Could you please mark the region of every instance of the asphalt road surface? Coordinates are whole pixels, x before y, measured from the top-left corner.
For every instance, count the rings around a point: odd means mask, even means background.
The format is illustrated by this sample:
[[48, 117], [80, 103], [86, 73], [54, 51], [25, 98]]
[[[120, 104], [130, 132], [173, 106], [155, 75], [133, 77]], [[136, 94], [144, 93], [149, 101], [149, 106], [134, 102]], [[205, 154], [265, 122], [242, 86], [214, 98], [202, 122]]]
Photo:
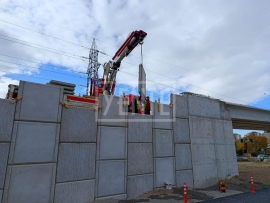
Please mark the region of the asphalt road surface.
[[266, 189], [258, 191], [254, 194], [253, 194], [250, 192], [243, 193], [235, 195], [229, 196], [222, 198], [215, 199], [211, 200], [203, 201], [203, 203], [231, 203], [229, 202], [236, 203], [270, 203], [270, 189]]

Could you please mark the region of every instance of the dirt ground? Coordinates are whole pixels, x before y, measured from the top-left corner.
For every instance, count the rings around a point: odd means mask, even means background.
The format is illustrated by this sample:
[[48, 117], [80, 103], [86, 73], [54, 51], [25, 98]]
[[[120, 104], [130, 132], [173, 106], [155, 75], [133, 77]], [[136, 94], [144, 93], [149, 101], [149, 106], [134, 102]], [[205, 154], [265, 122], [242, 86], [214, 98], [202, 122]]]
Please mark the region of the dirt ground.
[[[188, 190], [188, 195], [189, 203], [193, 203], [200, 202], [212, 199], [230, 195], [238, 194], [243, 192], [247, 192], [251, 191], [250, 176], [253, 176], [256, 190], [262, 190], [260, 189], [270, 188], [270, 163], [260, 162], [238, 162], [239, 176], [234, 177], [230, 179], [225, 179], [226, 187], [226, 193], [220, 193], [218, 190], [218, 184], [211, 187], [205, 189], [195, 190]], [[103, 203], [138, 203], [142, 202], [157, 203], [172, 203], [176, 202], [180, 203], [183, 202], [183, 188], [177, 188], [175, 187], [171, 190], [167, 190], [164, 188], [154, 190], [142, 195], [135, 199], [98, 201], [98, 202]]]

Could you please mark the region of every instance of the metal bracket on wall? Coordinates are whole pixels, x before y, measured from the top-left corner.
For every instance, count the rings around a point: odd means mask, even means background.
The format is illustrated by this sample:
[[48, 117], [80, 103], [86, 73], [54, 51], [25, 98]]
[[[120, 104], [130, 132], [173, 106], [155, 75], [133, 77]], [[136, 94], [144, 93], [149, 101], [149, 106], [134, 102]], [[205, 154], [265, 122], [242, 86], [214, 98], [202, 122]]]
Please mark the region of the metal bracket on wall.
[[127, 99], [125, 95], [125, 93], [122, 93], [124, 94], [120, 97], [122, 97], [123, 105], [125, 108], [127, 104], [127, 101], [126, 103]]
[[9, 102], [12, 104], [13, 104], [22, 99], [23, 97], [21, 95], [17, 96], [14, 100], [14, 98]]
[[175, 99], [174, 101], [170, 103], [170, 109], [173, 105], [174, 103], [175, 105], [176, 101]]

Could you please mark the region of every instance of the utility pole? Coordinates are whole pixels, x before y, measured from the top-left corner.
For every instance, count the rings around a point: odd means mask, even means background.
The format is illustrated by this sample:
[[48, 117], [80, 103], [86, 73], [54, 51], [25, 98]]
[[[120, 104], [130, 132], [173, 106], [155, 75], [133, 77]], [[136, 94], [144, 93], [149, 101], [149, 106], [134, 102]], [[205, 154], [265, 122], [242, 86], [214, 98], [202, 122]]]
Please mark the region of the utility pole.
[[86, 93], [89, 97], [90, 93], [91, 79], [92, 77], [95, 81], [94, 83], [98, 82], [98, 71], [100, 65], [102, 65], [98, 63], [98, 52], [97, 47], [95, 42], [95, 38], [94, 37], [92, 44], [89, 54], [89, 62], [87, 72], [88, 77], [87, 78], [87, 91]]

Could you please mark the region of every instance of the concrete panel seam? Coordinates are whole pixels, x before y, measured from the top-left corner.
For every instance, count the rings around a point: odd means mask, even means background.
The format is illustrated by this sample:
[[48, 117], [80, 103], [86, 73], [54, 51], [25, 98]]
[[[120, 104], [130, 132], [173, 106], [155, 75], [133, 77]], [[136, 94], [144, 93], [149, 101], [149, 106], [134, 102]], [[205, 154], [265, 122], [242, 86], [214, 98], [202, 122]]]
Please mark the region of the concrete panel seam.
[[153, 175], [154, 173], [155, 172], [151, 173], [145, 173], [141, 174], [129, 175], [127, 177], [142, 176], [145, 175]]
[[[20, 118], [20, 113], [22, 101], [20, 100], [16, 103], [15, 113], [15, 117], [14, 121], [15, 120], [18, 118]], [[24, 81], [20, 81], [18, 91], [18, 95], [22, 95], [24, 87], [25, 82]]]
[[51, 180], [51, 186], [50, 201], [53, 202], [54, 200], [55, 191], [56, 179], [56, 173], [57, 169], [56, 162], [53, 166], [53, 170]]
[[48, 123], [51, 124], [49, 123], [57, 124], [61, 124], [61, 122], [47, 121], [42, 121], [32, 120], [20, 119], [16, 119], [13, 121], [21, 121], [26, 122], [41, 123]]

